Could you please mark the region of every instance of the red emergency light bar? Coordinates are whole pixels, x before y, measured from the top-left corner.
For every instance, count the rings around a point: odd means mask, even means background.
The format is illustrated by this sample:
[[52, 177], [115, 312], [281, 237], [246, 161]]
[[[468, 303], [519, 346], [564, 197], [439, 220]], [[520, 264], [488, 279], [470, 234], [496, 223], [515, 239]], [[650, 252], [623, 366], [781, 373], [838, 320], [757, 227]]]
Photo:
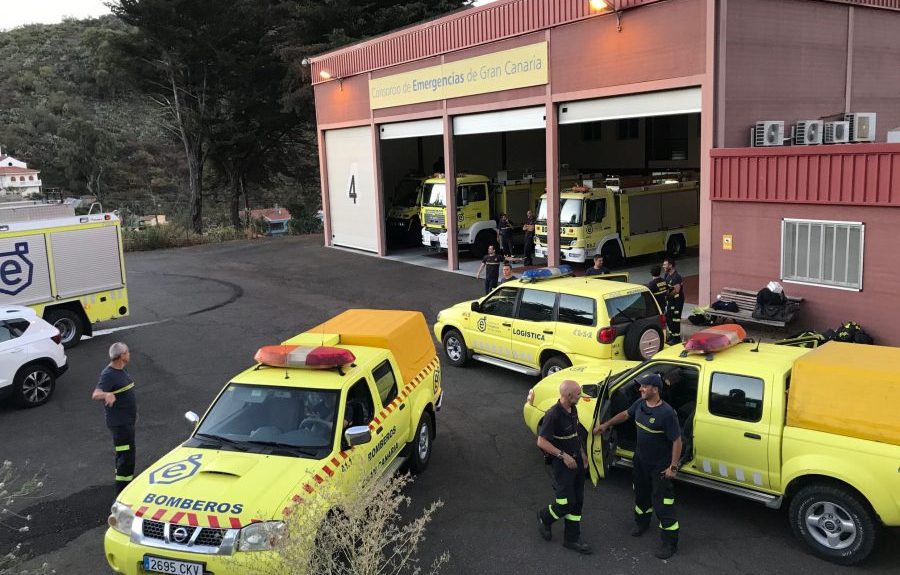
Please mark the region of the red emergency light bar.
[[724, 325], [714, 326], [700, 331], [691, 336], [684, 345], [685, 352], [689, 353], [704, 354], [718, 352], [743, 342], [746, 337], [746, 332], [742, 327], [736, 324], [722, 324]]
[[260, 347], [253, 358], [256, 362], [273, 367], [320, 368], [330, 368], [343, 366], [354, 362], [356, 358], [352, 352], [341, 348], [326, 346], [273, 345]]

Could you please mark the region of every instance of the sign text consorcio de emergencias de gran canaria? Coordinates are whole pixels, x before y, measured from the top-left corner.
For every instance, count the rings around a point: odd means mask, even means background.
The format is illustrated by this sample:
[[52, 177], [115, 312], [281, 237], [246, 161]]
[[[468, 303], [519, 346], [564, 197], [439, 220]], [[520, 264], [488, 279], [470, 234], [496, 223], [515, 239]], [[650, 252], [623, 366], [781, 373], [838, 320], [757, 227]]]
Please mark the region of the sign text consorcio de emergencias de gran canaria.
[[476, 69], [472, 69], [465, 73], [453, 73], [436, 77], [417, 79], [399, 84], [388, 86], [373, 88], [371, 96], [375, 98], [394, 96], [411, 92], [435, 92], [447, 86], [459, 86], [486, 80], [496, 80], [505, 76], [511, 76], [542, 70], [545, 64], [541, 58], [532, 58], [527, 60], [508, 60], [502, 65], [483, 65]]

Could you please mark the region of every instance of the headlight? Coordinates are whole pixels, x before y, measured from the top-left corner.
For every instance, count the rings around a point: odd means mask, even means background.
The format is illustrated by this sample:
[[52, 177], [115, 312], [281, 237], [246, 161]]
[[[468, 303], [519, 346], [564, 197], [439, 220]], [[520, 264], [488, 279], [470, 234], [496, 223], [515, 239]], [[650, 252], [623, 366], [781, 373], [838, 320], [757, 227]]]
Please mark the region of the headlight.
[[265, 551], [272, 550], [285, 533], [285, 524], [280, 521], [269, 521], [251, 524], [241, 529], [238, 544], [238, 551], [246, 552], [251, 551]]
[[130, 535], [134, 518], [134, 511], [129, 507], [117, 501], [112, 505], [108, 519], [108, 525], [115, 530], [126, 535]]
[[570, 247], [573, 248], [577, 247], [578, 240], [577, 239], [570, 241]]

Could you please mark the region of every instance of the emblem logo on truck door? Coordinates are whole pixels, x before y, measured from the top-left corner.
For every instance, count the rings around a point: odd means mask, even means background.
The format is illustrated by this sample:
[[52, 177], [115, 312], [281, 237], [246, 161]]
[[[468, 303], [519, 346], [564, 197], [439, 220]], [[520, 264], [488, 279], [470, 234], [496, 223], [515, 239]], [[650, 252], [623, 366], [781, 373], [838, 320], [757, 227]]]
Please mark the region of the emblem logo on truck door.
[[33, 263], [26, 257], [30, 249], [27, 242], [15, 243], [14, 250], [10, 252], [0, 253], [0, 293], [11, 295], [17, 295], [32, 284]]

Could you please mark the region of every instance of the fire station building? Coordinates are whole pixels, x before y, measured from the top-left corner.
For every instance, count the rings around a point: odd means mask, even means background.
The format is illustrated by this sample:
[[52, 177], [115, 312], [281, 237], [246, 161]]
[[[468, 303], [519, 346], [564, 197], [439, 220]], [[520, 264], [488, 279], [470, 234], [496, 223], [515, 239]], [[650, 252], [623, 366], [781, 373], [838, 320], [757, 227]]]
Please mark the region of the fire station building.
[[[347, 247], [387, 256], [391, 250], [385, 224], [391, 196], [405, 175], [444, 172], [448, 190], [456, 189], [456, 174], [545, 174], [548, 206], [559, 204], [560, 173], [635, 174], [691, 173], [700, 181], [699, 301], [705, 305], [726, 287], [756, 291], [776, 279], [790, 296], [802, 297], [800, 325], [824, 329], [851, 320], [858, 322], [881, 344], [900, 345], [900, 304], [896, 303], [900, 263], [893, 237], [900, 223], [900, 0], [497, 0], [308, 59], [315, 94], [326, 245]], [[559, 213], [547, 212], [548, 265], [559, 264]], [[457, 270], [460, 250], [449, 241], [446, 265]], [[446, 196], [447, 213], [455, 213], [457, 198], [451, 193]], [[457, 238], [456, 219], [447, 217], [448, 237]]]

